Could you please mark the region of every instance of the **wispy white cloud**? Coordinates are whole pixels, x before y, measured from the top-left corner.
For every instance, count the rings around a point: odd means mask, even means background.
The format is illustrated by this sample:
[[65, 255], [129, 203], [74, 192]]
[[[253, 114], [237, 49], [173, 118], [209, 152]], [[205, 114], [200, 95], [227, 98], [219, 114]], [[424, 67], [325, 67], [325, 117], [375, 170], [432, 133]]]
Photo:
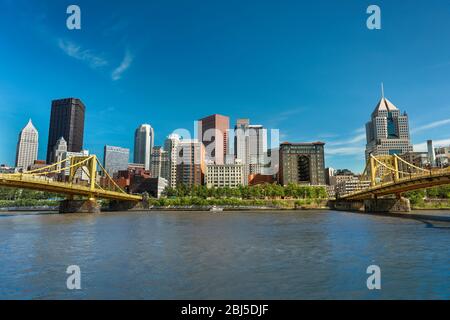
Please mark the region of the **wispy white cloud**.
[[58, 40], [58, 45], [61, 50], [70, 57], [84, 62], [88, 64], [92, 68], [96, 68], [104, 66], [108, 64], [108, 61], [102, 57], [96, 54], [91, 50], [87, 49], [83, 49], [80, 45], [75, 44], [74, 42], [68, 41], [61, 39]]
[[285, 121], [293, 118], [293, 116], [305, 111], [307, 109], [302, 107], [297, 107], [288, 110], [282, 111], [276, 114], [271, 114], [270, 118], [266, 120], [266, 122], [270, 128], [277, 128], [279, 127], [281, 123], [285, 122]]
[[132, 54], [127, 50], [123, 59], [119, 66], [115, 69], [113, 71], [111, 75], [112, 80], [116, 81], [117, 80], [121, 79], [123, 73], [130, 67], [132, 63], [134, 58]]
[[363, 156], [365, 151], [365, 147], [355, 146], [351, 146], [347, 147], [331, 147], [325, 148], [325, 152], [327, 155], [348, 156]]
[[[444, 139], [433, 141], [433, 146], [436, 147], [443, 147], [450, 146], [450, 138], [448, 139]], [[427, 143], [425, 142], [417, 144], [416, 145], [415, 143], [413, 147], [415, 152], [426, 152], [427, 150]]]
[[364, 144], [366, 137], [365, 128], [359, 128], [354, 130], [350, 133], [340, 139], [327, 142], [327, 146], [325, 149], [326, 154], [330, 156], [356, 156], [363, 157], [365, 152], [365, 148]]
[[348, 139], [339, 140], [335, 141], [330, 141], [327, 145], [334, 146], [346, 145], [357, 144], [363, 142], [366, 138], [366, 134], [364, 133], [362, 133], [354, 136]]
[[417, 127], [411, 130], [411, 133], [415, 133], [419, 132], [424, 131], [442, 126], [449, 124], [450, 124], [450, 119], [442, 119], [444, 120], [439, 120], [428, 124]]
[[366, 133], [366, 129], [364, 125], [363, 127], [361, 127], [355, 130], [354, 132], [357, 133]]

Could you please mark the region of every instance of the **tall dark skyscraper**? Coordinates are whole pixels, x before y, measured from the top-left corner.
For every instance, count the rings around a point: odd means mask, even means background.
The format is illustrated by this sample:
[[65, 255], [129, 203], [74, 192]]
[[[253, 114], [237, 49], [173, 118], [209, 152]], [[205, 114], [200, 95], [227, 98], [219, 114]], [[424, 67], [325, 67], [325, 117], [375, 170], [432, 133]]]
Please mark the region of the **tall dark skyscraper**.
[[80, 152], [83, 147], [84, 124], [85, 114], [85, 107], [81, 100], [76, 98], [68, 98], [64, 99], [60, 99], [52, 101], [48, 142], [47, 153], [47, 163], [52, 163], [54, 160], [53, 150], [59, 138], [63, 137], [67, 143], [67, 151], [72, 152]]

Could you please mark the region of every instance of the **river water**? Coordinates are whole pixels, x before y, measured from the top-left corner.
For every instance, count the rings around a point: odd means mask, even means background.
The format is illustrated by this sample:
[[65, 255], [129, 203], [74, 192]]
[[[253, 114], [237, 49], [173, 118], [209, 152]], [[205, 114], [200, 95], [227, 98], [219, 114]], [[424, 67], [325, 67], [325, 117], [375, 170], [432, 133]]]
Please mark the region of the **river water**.
[[[250, 212], [222, 213], [192, 212], [111, 213], [96, 215], [23, 214], [0, 215], [0, 299], [422, 299], [450, 299], [450, 223], [386, 217], [333, 211], [275, 212]], [[67, 275], [66, 270], [69, 265], [79, 265], [81, 272], [81, 290], [68, 290], [66, 286]], [[369, 265], [378, 265], [381, 270], [381, 290], [368, 290], [366, 282], [369, 276], [366, 272]]]

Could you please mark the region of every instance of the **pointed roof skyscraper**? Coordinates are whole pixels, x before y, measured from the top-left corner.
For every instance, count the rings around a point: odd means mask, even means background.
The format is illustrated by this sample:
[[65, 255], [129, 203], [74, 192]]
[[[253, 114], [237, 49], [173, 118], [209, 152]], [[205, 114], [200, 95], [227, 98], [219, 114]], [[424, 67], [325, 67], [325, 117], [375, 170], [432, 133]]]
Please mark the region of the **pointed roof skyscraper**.
[[16, 167], [26, 170], [28, 166], [33, 164], [36, 159], [37, 161], [38, 145], [38, 131], [34, 126], [30, 118], [27, 125], [23, 128], [19, 134], [16, 153]]

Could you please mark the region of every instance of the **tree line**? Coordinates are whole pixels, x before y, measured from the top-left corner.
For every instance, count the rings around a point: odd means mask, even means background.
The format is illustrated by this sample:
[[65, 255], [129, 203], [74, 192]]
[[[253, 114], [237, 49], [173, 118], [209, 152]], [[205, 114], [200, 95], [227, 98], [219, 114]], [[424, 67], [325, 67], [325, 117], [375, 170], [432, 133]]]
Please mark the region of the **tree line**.
[[252, 186], [240, 186], [236, 188], [225, 187], [219, 188], [208, 188], [202, 185], [195, 185], [190, 187], [182, 184], [179, 185], [175, 188], [167, 187], [164, 192], [163, 195], [167, 197], [196, 197], [205, 199], [210, 198], [228, 198], [251, 199], [280, 199], [284, 198], [303, 199], [323, 199], [327, 198], [327, 192], [325, 187], [321, 186], [309, 186], [294, 184], [288, 184], [287, 186], [283, 186], [276, 184], [267, 184], [269, 183]]

